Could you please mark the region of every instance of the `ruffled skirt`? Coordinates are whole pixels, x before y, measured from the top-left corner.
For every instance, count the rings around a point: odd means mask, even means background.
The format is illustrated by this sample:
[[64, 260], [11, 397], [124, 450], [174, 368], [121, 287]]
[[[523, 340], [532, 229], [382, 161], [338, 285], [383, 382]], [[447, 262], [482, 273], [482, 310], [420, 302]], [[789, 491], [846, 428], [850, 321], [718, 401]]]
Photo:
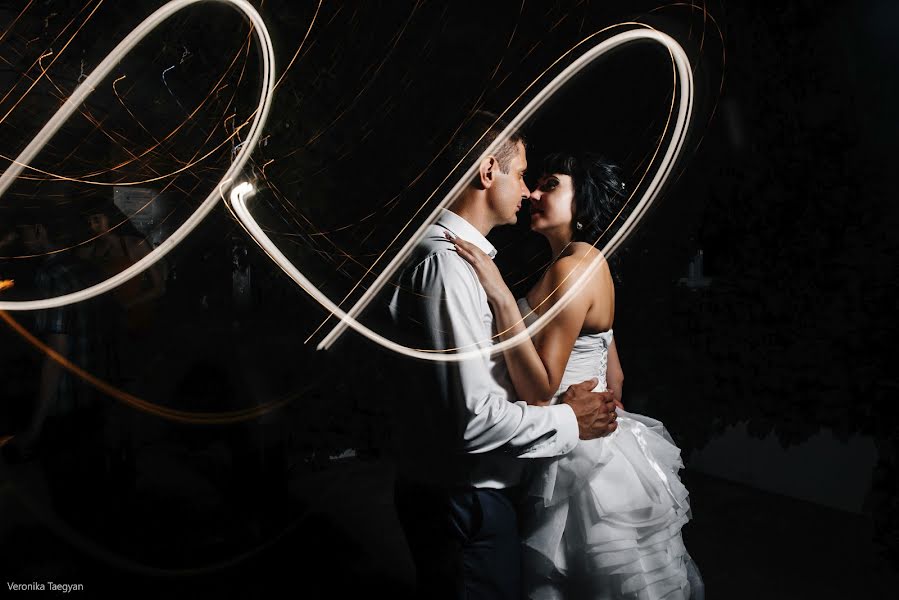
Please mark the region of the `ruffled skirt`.
[[526, 516], [523, 535], [525, 560], [524, 581], [528, 597], [538, 600], [584, 598], [592, 599], [685, 600], [700, 597], [702, 583], [682, 541], [681, 529], [690, 517], [688, 494], [676, 473], [683, 467], [679, 450], [660, 421], [619, 410], [618, 429], [610, 435], [596, 440], [583, 441], [568, 455], [541, 462], [533, 472], [529, 487], [531, 514]]

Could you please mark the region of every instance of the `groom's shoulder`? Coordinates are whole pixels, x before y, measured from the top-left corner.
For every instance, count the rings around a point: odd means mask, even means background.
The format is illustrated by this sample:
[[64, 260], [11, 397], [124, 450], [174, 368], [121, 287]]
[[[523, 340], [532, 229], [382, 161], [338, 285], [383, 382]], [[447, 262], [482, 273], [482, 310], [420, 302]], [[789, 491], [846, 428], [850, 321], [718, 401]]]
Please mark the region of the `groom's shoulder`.
[[436, 225], [430, 225], [421, 238], [412, 250], [406, 263], [407, 268], [415, 268], [430, 260], [439, 259], [462, 260], [456, 252], [453, 244], [445, 236], [445, 229]]

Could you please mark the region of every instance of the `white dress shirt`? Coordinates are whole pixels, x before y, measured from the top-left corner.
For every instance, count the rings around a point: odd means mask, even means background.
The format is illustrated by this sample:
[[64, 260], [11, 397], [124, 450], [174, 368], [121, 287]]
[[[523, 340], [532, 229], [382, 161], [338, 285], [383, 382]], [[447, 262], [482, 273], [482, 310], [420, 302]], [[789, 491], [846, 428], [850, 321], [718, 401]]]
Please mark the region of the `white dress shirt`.
[[[400, 385], [409, 380], [403, 395], [406, 402], [401, 412], [399, 469], [407, 477], [440, 485], [503, 488], [519, 483], [525, 458], [545, 458], [565, 454], [577, 445], [579, 433], [574, 411], [566, 404], [538, 407], [516, 400], [502, 353], [492, 356], [480, 356], [460, 362], [431, 362], [405, 363]], [[486, 348], [494, 343], [493, 317], [486, 295], [473, 268], [455, 251], [453, 244], [444, 237], [446, 232], [476, 245], [493, 258], [497, 251], [477, 229], [455, 213], [445, 210], [415, 249], [400, 274], [388, 308], [393, 322], [404, 335], [406, 344], [426, 350]]]

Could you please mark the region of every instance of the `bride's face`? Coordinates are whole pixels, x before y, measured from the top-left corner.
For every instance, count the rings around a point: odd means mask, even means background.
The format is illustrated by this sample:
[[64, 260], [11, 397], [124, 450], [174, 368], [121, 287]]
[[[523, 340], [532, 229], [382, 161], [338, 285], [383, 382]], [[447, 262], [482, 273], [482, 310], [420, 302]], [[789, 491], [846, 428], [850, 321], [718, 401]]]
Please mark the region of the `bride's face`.
[[568, 175], [555, 173], [551, 174], [545, 174], [538, 180], [536, 188], [530, 196], [530, 207], [531, 229], [536, 232], [544, 232], [558, 228], [571, 228], [574, 193], [572, 178]]

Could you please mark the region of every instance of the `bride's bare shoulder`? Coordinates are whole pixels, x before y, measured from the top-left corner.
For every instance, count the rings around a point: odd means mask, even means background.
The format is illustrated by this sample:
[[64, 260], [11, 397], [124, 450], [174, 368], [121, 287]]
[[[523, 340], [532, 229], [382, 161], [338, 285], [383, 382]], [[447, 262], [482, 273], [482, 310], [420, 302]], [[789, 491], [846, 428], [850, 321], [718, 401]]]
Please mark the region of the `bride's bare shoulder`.
[[585, 242], [572, 242], [570, 255], [575, 256], [589, 260], [598, 259], [605, 261], [605, 257], [601, 250], [593, 245]]
[[588, 244], [580, 242], [573, 244], [574, 248], [567, 254], [561, 257], [549, 267], [548, 274], [555, 280], [570, 278], [570, 276], [589, 272], [602, 277], [608, 275], [609, 269], [606, 259], [601, 251]]
[[[587, 289], [591, 289], [598, 283], [605, 281], [608, 276], [608, 267], [600, 252], [595, 252], [589, 253], [573, 253], [560, 258], [548, 268], [546, 275], [544, 279], [548, 287], [547, 292], [556, 294], [566, 291], [582, 280], [581, 278], [585, 276], [589, 278], [587, 282]], [[595, 264], [598, 258], [599, 264]]]

